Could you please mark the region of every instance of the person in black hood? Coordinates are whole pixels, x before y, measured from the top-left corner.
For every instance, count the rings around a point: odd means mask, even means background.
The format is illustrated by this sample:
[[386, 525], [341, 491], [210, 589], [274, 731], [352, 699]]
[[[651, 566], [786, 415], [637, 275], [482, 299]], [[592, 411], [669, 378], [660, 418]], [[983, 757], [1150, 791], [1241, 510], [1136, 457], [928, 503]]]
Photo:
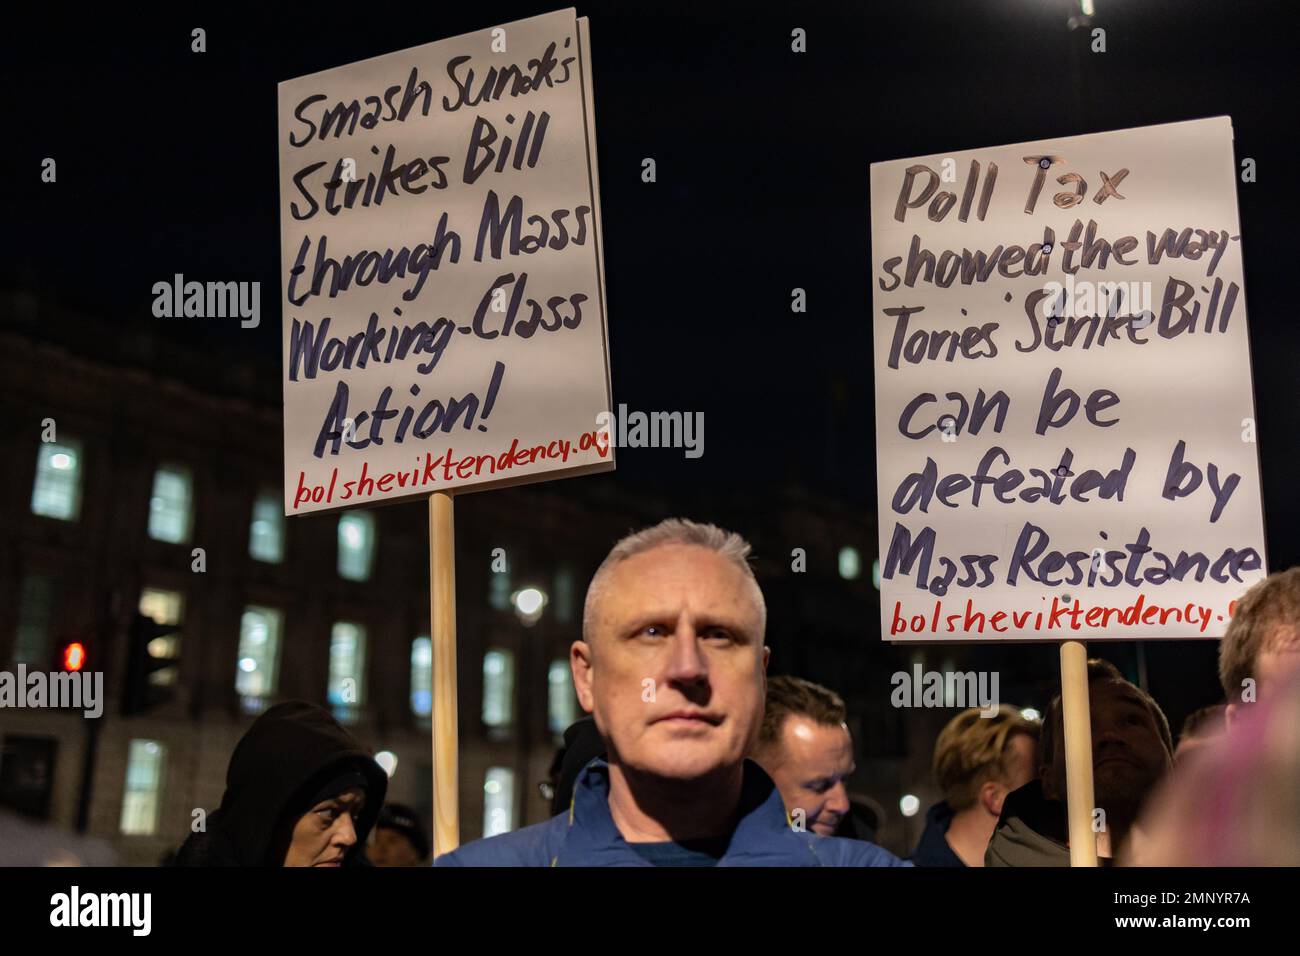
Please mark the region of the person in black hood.
[[593, 759], [606, 757], [605, 745], [597, 729], [594, 718], [586, 716], [569, 726], [563, 734], [564, 744], [557, 751], [550, 772], [552, 791], [551, 815], [554, 816], [568, 811], [572, 802], [575, 785], [582, 771]]
[[311, 703], [292, 701], [275, 705], [259, 717], [235, 747], [227, 772], [226, 789], [219, 808], [208, 817], [205, 832], [192, 833], [175, 857], [174, 866], [324, 866], [365, 865], [363, 847], [383, 804], [388, 776], [360, 745], [327, 711]]

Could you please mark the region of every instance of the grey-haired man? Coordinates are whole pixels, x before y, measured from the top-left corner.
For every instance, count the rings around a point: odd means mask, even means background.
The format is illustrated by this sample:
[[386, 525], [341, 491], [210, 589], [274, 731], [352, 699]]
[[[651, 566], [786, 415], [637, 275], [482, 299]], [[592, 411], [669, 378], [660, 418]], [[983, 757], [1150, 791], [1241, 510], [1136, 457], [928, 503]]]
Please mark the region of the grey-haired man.
[[465, 846], [438, 859], [438, 865], [881, 866], [903, 865], [897, 858], [871, 843], [818, 836], [790, 824], [779, 792], [759, 766], [745, 758], [762, 720], [769, 649], [763, 643], [767, 615], [762, 593], [748, 563], [749, 546], [740, 536], [706, 524], [672, 518], [619, 541], [593, 576], [584, 607], [583, 639], [572, 644], [570, 661], [579, 701], [595, 718], [608, 758], [591, 761], [580, 775], [569, 810], [544, 823]]

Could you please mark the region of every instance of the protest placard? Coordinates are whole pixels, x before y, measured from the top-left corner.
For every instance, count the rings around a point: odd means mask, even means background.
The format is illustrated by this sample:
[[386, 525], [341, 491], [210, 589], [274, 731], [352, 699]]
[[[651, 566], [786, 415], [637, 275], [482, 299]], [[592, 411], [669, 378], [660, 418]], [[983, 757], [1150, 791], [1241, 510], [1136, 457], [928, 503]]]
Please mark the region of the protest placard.
[[607, 424], [611, 398], [588, 23], [568, 9], [397, 52], [279, 84], [282, 252], [284, 278], [285, 514], [298, 514], [424, 496], [429, 499], [432, 743], [435, 854], [459, 845], [458, 742], [453, 493], [613, 469], [614, 455]]
[[1236, 598], [1267, 573], [1231, 122], [1221, 117], [879, 163], [871, 166], [873, 310], [883, 639], [896, 641], [1077, 640], [1220, 637]]
[[378, 503], [441, 491], [513, 484], [613, 468], [613, 450], [597, 419], [611, 408], [593, 120], [578, 21], [572, 8], [420, 46], [282, 82], [278, 88], [283, 287], [285, 514]]

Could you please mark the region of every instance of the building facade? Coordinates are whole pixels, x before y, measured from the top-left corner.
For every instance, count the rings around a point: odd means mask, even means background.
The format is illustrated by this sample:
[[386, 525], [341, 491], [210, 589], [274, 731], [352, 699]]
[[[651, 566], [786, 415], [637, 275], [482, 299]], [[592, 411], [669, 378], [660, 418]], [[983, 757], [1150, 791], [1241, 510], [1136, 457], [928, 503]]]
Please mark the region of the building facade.
[[[39, 330], [46, 321], [29, 302], [26, 319], [0, 327], [0, 413], [9, 425], [0, 438], [0, 660], [32, 670], [58, 668], [60, 652], [74, 641], [85, 648], [87, 669], [104, 674], [105, 708], [98, 720], [63, 711], [0, 708], [0, 802], [111, 842], [124, 863], [155, 865], [219, 804], [230, 753], [257, 714], [275, 700], [303, 699], [327, 706], [392, 769], [389, 796], [431, 818], [428, 510], [423, 500], [364, 510], [283, 517], [278, 377], [273, 364], [225, 367], [217, 381], [194, 372], [202, 358], [133, 332], [112, 358], [91, 357]], [[550, 814], [543, 788], [561, 731], [580, 714], [567, 666], [569, 644], [579, 636], [586, 582], [613, 542], [629, 531], [679, 512], [737, 529], [754, 543], [756, 572], [767, 596], [773, 673], [793, 673], [826, 683], [846, 696], [860, 759], [854, 787], [888, 809], [912, 780], [903, 757], [915, 745], [888, 704], [888, 674], [904, 656], [879, 641], [877, 593], [871, 583], [876, 534], [868, 516], [795, 489], [758, 496], [738, 490], [711, 514], [693, 514], [680, 500], [623, 490], [613, 474], [458, 496], [456, 511], [461, 840], [538, 822]], [[139, 613], [170, 629], [149, 641], [149, 702], [130, 692], [131, 646], [139, 640]], [[880, 838], [901, 851], [905, 824], [887, 809]], [[91, 328], [96, 320], [78, 316], [63, 324]]]

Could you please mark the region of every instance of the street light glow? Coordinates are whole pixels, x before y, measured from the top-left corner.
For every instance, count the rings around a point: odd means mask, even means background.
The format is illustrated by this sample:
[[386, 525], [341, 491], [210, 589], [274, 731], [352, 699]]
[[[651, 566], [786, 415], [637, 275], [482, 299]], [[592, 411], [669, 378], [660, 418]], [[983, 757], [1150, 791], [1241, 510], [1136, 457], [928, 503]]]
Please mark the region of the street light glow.
[[527, 625], [535, 623], [540, 617], [547, 600], [546, 594], [541, 590], [535, 587], [526, 587], [512, 594], [511, 602], [522, 622]]

